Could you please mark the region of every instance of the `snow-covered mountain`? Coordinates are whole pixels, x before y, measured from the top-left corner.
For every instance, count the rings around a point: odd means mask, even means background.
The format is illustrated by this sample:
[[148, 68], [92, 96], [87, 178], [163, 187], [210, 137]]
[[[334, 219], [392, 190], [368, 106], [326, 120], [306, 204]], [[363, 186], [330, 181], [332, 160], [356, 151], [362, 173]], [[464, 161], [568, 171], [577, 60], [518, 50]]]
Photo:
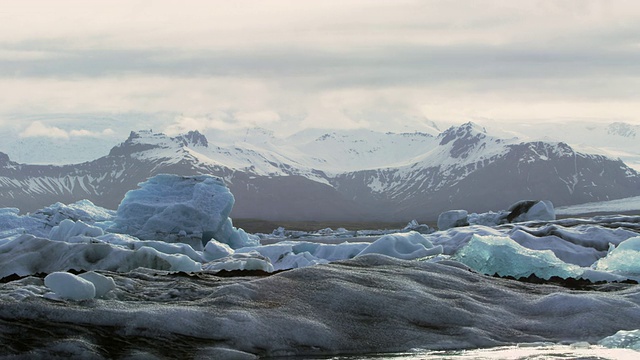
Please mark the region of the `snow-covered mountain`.
[[579, 152], [604, 155], [615, 159], [619, 158], [636, 170], [640, 171], [640, 145], [636, 137], [640, 132], [640, 125], [621, 122], [604, 123], [584, 120], [578, 121], [557, 122], [541, 121], [533, 125], [529, 123], [510, 123], [492, 122], [483, 124], [491, 134], [503, 137], [516, 137], [524, 141], [540, 141], [565, 142]]
[[241, 140], [214, 143], [197, 131], [173, 137], [150, 131], [132, 132], [126, 141], [112, 148], [108, 155], [82, 164], [58, 166], [19, 164], [0, 154], [0, 207], [18, 207], [24, 211], [32, 211], [57, 201], [70, 202], [86, 198], [99, 205], [115, 209], [126, 191], [157, 173], [194, 174], [213, 174], [224, 178], [236, 198], [233, 218], [248, 218], [302, 220], [349, 220], [370, 219], [403, 220], [414, 218], [430, 220], [446, 209], [462, 208], [477, 212], [503, 209], [520, 199], [550, 199], [558, 206], [613, 199], [640, 195], [640, 175], [621, 161], [576, 151], [566, 143], [547, 141], [524, 142], [515, 138], [500, 138], [489, 135], [483, 127], [468, 122], [435, 135], [424, 133], [380, 133], [364, 130], [319, 132], [306, 131], [281, 140], [260, 129], [248, 131]]

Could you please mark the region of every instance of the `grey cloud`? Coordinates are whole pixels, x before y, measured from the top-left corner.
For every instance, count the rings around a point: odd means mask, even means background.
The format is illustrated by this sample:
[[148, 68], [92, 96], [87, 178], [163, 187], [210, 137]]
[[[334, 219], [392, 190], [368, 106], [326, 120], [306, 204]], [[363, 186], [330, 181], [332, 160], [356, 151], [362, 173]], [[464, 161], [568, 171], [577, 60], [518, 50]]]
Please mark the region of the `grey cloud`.
[[70, 51], [61, 56], [45, 59], [23, 60], [0, 60], [0, 77], [100, 77], [135, 73], [139, 74], [188, 77], [195, 76], [291, 77], [325, 77], [330, 81], [334, 76], [347, 83], [366, 86], [368, 81], [377, 80], [387, 84], [413, 82], [458, 80], [463, 79], [552, 77], [561, 78], [584, 76], [619, 76], [640, 75], [640, 52], [631, 50], [617, 50], [605, 52], [589, 49], [528, 49], [524, 47], [455, 46], [445, 47], [424, 46], [420, 47], [388, 47], [364, 51], [327, 52], [301, 49], [296, 50], [278, 49], [250, 52], [203, 51], [182, 56], [173, 50], [92, 50]]

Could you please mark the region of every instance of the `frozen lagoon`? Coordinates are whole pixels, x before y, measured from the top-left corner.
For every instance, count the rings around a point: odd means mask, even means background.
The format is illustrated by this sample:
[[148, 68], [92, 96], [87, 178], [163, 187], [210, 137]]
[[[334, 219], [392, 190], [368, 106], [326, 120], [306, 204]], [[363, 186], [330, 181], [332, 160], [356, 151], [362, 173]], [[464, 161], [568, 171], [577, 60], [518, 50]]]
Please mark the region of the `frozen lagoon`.
[[588, 291], [569, 290], [558, 286], [529, 284], [482, 275], [447, 264], [400, 260], [381, 255], [367, 255], [355, 259], [282, 272], [269, 276], [228, 278], [204, 274], [169, 273], [142, 269], [125, 273], [102, 272], [115, 280], [116, 288], [104, 299], [77, 301], [50, 300], [42, 296], [47, 290], [39, 277], [29, 277], [3, 284], [1, 292], [0, 329], [4, 355], [15, 354], [88, 358], [191, 358], [198, 353], [223, 359], [226, 351], [241, 351], [247, 359], [250, 354], [269, 357], [402, 352], [411, 349], [447, 350], [473, 349], [539, 342], [567, 344], [585, 342], [595, 344], [623, 329], [636, 329], [640, 323], [640, 287], [628, 284], [601, 284]]
[[[167, 224], [173, 214], [154, 201], [153, 205], [136, 211], [146, 216], [133, 219], [119, 217], [85, 202], [69, 205], [57, 204], [32, 215], [19, 215], [15, 209], [0, 209], [0, 356], [23, 358], [221, 358], [358, 356], [383, 353], [395, 356], [443, 356], [489, 352], [492, 358], [501, 347], [522, 344], [555, 344], [552, 351], [601, 353], [599, 346], [639, 349], [640, 286], [619, 280], [639, 278], [640, 217], [617, 216], [497, 225], [474, 225], [421, 234], [409, 228], [362, 242], [339, 231], [297, 241], [281, 241], [261, 246], [257, 236], [237, 230], [226, 216], [199, 214], [206, 228], [195, 222]], [[602, 282], [582, 284], [573, 289], [551, 284], [534, 284], [487, 276], [494, 273], [514, 277], [534, 275], [540, 278], [575, 276]], [[181, 218], [194, 219], [187, 214], [194, 206], [188, 191], [181, 191], [170, 199]], [[217, 181], [187, 179], [196, 185], [207, 182], [227, 194]], [[218, 204], [227, 212], [233, 199], [226, 194]], [[204, 244], [204, 233], [218, 234]], [[130, 208], [145, 205], [134, 197]], [[212, 194], [208, 188], [199, 190], [200, 197]], [[512, 351], [531, 351], [530, 347], [521, 346]], [[326, 241], [331, 235], [346, 242]], [[141, 240], [128, 232], [144, 234]], [[163, 229], [148, 226], [159, 222]]]

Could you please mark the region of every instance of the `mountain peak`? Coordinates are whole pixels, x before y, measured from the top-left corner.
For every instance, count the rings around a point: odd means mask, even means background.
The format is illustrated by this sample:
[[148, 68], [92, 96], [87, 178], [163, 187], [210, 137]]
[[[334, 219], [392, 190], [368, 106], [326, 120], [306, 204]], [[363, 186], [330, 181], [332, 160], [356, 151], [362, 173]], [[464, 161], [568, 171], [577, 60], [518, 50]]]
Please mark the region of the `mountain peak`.
[[457, 127], [453, 126], [441, 133], [438, 137], [441, 139], [439, 144], [443, 146], [452, 143], [450, 151], [450, 155], [454, 158], [466, 158], [475, 147], [487, 137], [485, 129], [472, 122], [468, 122]]
[[206, 137], [201, 133], [197, 130], [193, 131], [189, 131], [188, 133], [176, 136], [172, 140], [176, 141], [183, 146], [195, 146], [208, 147], [208, 141]]
[[627, 123], [621, 122], [615, 122], [610, 124], [607, 128], [607, 132], [611, 135], [615, 135], [628, 138], [635, 138], [637, 133], [636, 131], [638, 128], [637, 126], [633, 126]]
[[8, 155], [2, 152], [0, 152], [0, 166], [4, 166], [10, 163], [10, 159]]
[[486, 129], [472, 122], [468, 122], [458, 126], [452, 126], [437, 136], [441, 139], [440, 145], [445, 145], [452, 141], [456, 139], [461, 139], [475, 137], [479, 137], [483, 138], [486, 137]]
[[158, 145], [152, 143], [149, 139], [161, 137], [166, 137], [166, 135], [159, 133], [155, 133], [151, 130], [140, 130], [138, 131], [131, 131], [127, 140], [112, 148], [109, 154], [111, 156], [126, 156], [134, 153], [152, 149], [157, 147]]

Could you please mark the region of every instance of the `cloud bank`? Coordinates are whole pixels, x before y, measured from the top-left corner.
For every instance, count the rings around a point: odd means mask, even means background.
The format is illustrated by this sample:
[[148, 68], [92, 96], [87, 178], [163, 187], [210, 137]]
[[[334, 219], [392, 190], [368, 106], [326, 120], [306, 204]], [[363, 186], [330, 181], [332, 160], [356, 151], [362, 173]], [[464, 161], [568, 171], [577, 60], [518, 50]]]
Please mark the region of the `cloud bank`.
[[[289, 131], [309, 127], [368, 128], [380, 130], [419, 130], [427, 121], [458, 122], [473, 120], [519, 121], [591, 119], [640, 122], [640, 4], [635, 1], [542, 1], [516, 2], [494, 1], [366, 1], [354, 0], [311, 2], [271, 0], [265, 1], [123, 1], [100, 2], [27, 0], [4, 5], [0, 30], [0, 80], [3, 84], [0, 114], [73, 113], [176, 113], [174, 122], [156, 124], [169, 133], [192, 127], [223, 130], [257, 125]], [[24, 136], [77, 137], [54, 122], [22, 125]], [[85, 124], [87, 133], [103, 131]]]
[[82, 129], [74, 129], [67, 131], [55, 126], [48, 125], [40, 121], [33, 121], [22, 131], [18, 134], [21, 138], [38, 137], [44, 137], [58, 139], [64, 139], [66, 140], [75, 137], [98, 137], [114, 135], [115, 132], [109, 128], [103, 130], [99, 132]]

